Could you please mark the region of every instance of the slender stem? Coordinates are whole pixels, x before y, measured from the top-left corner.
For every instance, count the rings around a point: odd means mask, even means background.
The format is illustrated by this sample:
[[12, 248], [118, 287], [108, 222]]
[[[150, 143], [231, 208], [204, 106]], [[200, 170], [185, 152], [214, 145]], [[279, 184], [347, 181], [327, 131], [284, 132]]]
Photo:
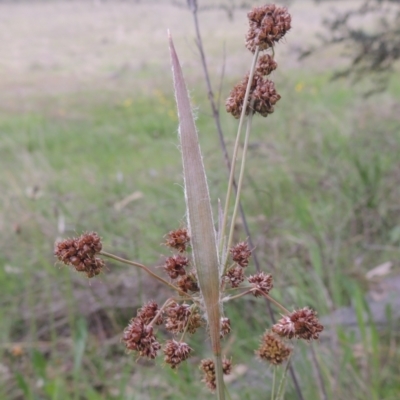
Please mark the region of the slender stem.
[[233, 184], [237, 156], [242, 128], [242, 127], [247, 109], [247, 105], [249, 97], [251, 87], [253, 80], [256, 64], [258, 57], [259, 51], [259, 47], [257, 46], [253, 59], [250, 72], [247, 86], [243, 103], [241, 115], [239, 123], [238, 130], [233, 152], [232, 159], [230, 174], [229, 178], [226, 198], [224, 210], [223, 221], [221, 228], [221, 234], [220, 251], [222, 254], [222, 244], [224, 240], [225, 231], [227, 223], [227, 218], [230, 200]]
[[325, 400], [327, 399], [327, 395], [324, 382], [319, 365], [317, 357], [313, 343], [311, 343], [311, 358], [317, 377], [316, 382], [317, 380], [318, 388], [320, 393], [319, 394], [321, 400]]
[[265, 293], [263, 293], [263, 296], [277, 306], [285, 312], [285, 314], [290, 314], [290, 311], [288, 310], [277, 301], [267, 294]]
[[186, 325], [184, 330], [180, 339], [180, 342], [182, 342], [186, 333], [188, 329], [191, 318], [192, 318], [193, 312], [195, 310], [196, 306], [194, 305], [193, 304], [190, 308], [190, 310], [191, 312]]
[[252, 289], [250, 289], [246, 291], [234, 296], [229, 297], [229, 296], [222, 299], [222, 302], [227, 302], [244, 296], [252, 292]]
[[[250, 114], [247, 120], [247, 125], [246, 129], [244, 145], [243, 149], [241, 165], [235, 202], [234, 208], [231, 220], [231, 225], [227, 245], [227, 249], [231, 248], [233, 238], [235, 223], [237, 215], [242, 187], [247, 154], [248, 144], [252, 123], [252, 117], [253, 115], [251, 110]], [[250, 106], [252, 109], [252, 104]]]
[[277, 368], [273, 368], [274, 372], [273, 373], [273, 377], [271, 393], [271, 400], [274, 400], [275, 391], [276, 379], [276, 374]]
[[277, 400], [283, 399], [284, 389], [286, 381], [287, 374], [290, 364], [291, 360], [291, 356], [290, 356], [287, 363], [278, 389], [278, 393], [276, 399]]
[[222, 359], [221, 354], [215, 354], [214, 357], [215, 368], [216, 376], [217, 396], [218, 400], [225, 400], [225, 384], [223, 378], [223, 370]]
[[187, 297], [191, 298], [189, 295], [182, 290], [164, 279], [157, 275], [148, 268], [142, 264], [133, 261], [127, 260], [107, 252], [103, 251], [102, 250], [99, 254], [123, 263], [143, 269], [145, 271], [154, 278], [158, 280], [184, 296]]

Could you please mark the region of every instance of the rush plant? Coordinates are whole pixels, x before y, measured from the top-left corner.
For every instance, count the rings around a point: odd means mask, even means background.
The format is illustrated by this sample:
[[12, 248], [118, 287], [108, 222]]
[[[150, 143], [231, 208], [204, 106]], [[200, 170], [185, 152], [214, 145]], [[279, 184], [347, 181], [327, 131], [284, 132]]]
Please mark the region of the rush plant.
[[[233, 243], [233, 234], [238, 211], [246, 161], [246, 156], [253, 116], [257, 113], [266, 117], [274, 112], [274, 106], [280, 99], [274, 84], [268, 77], [278, 67], [274, 57], [274, 46], [291, 27], [291, 18], [286, 9], [271, 5], [253, 8], [248, 14], [250, 28], [246, 36], [246, 47], [254, 54], [250, 71], [232, 90], [226, 102], [226, 110], [240, 121], [232, 158], [232, 162], [224, 209], [219, 212], [216, 225], [213, 215], [207, 180], [191, 105], [180, 64], [170, 34], [169, 39], [174, 85], [179, 121], [179, 136], [182, 158], [186, 207], [186, 226], [170, 231], [166, 236], [165, 244], [172, 252], [162, 267], [166, 277], [162, 277], [141, 263], [124, 259], [103, 250], [99, 234], [92, 232], [56, 243], [55, 254], [59, 260], [92, 278], [101, 272], [105, 264], [102, 257], [107, 257], [141, 269], [170, 288], [175, 293], [160, 306], [152, 300], [143, 305], [129, 322], [122, 335], [122, 340], [127, 350], [141, 357], [156, 358], [161, 351], [164, 355], [164, 362], [174, 370], [194, 352], [187, 342], [187, 337], [202, 327], [210, 339], [212, 358], [201, 360], [199, 367], [204, 374], [203, 381], [211, 391], [215, 391], [218, 399], [224, 400], [228, 394], [222, 375], [231, 373], [232, 363], [228, 355], [223, 353], [221, 342], [228, 336], [234, 323], [224, 315], [224, 304], [247, 295], [265, 298], [280, 310], [282, 318], [267, 329], [260, 340], [260, 347], [254, 351], [257, 356], [275, 366], [290, 362], [294, 339], [313, 340], [318, 338], [323, 327], [319, 322], [315, 311], [305, 307], [290, 312], [270, 295], [273, 285], [272, 275], [262, 271], [252, 275], [246, 273], [253, 250], [247, 241]], [[241, 139], [242, 128], [245, 123], [246, 127], [236, 190], [236, 199], [232, 200], [232, 191]], [[172, 334], [162, 345], [156, 335], [160, 325]], [[279, 399], [283, 395], [285, 374], [276, 393], [273, 384], [272, 399]]]

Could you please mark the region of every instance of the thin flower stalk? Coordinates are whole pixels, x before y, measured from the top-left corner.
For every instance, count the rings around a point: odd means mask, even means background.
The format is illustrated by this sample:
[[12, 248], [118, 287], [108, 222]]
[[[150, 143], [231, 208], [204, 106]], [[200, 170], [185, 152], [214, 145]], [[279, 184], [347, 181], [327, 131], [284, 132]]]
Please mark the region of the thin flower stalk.
[[284, 394], [284, 390], [286, 382], [287, 374], [291, 361], [291, 355], [290, 355], [288, 360], [282, 377], [279, 385], [278, 392], [276, 398], [276, 400], [283, 400]]
[[[230, 249], [232, 244], [233, 237], [236, 219], [238, 211], [242, 187], [246, 162], [246, 156], [248, 148], [248, 143], [252, 125], [252, 119], [253, 115], [251, 112], [247, 120], [247, 124], [244, 143], [243, 149], [242, 156], [240, 171], [238, 182], [238, 186], [236, 196], [236, 198], [232, 215], [229, 235], [227, 243], [227, 248]], [[242, 110], [242, 116], [246, 109], [245, 105]], [[251, 82], [250, 78], [248, 82]], [[248, 104], [245, 101], [244, 104]]]
[[[221, 226], [220, 241], [219, 250], [222, 255], [225, 241], [225, 232], [227, 224], [229, 205], [232, 192], [237, 157], [242, 129], [246, 113], [246, 108], [247, 107], [243, 106], [239, 122], [238, 129], [233, 152], [232, 159], [230, 174], [229, 178], [224, 210], [223, 215], [223, 221]], [[259, 53], [258, 46], [254, 53], [247, 86], [244, 98], [243, 104], [246, 105], [248, 101], [250, 93], [252, 83], [256, 68], [257, 61]], [[225, 265], [224, 260], [222, 260], [224, 266]]]
[[188, 294], [164, 279], [153, 272], [148, 268], [142, 264], [129, 260], [120, 257], [104, 251], [102, 251], [98, 253], [100, 254], [107, 257], [128, 265], [134, 266], [144, 270], [145, 271], [154, 278], [161, 282], [182, 295], [186, 297], [190, 297], [191, 298]]

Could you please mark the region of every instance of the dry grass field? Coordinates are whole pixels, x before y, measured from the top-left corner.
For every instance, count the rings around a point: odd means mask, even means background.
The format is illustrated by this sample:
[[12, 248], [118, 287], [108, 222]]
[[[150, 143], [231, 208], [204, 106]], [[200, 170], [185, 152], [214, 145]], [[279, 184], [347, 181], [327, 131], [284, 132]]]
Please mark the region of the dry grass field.
[[[9, 107], [22, 107], [26, 98], [94, 89], [96, 92], [102, 88], [135, 92], [160, 86], [164, 87], [170, 85], [169, 68], [169, 57], [165, 32], [170, 29], [188, 73], [188, 79], [195, 82], [201, 77], [194, 37], [194, 30], [191, 15], [184, 7], [173, 6], [169, 0], [132, 2], [128, 1], [95, 1], [83, 0], [55, 1], [27, 1], [5, 2], [0, 4], [0, 34], [2, 38], [0, 65], [0, 86], [3, 104], [10, 102]], [[234, 11], [233, 19], [229, 19], [225, 11], [216, 9], [202, 12], [200, 16], [201, 27], [208, 58], [214, 76], [217, 80], [225, 62], [227, 76], [240, 76], [248, 67], [251, 57], [243, 51], [244, 33], [246, 29], [245, 8]], [[321, 29], [322, 17], [335, 8], [331, 5], [316, 5], [310, 0], [294, 2], [291, 11], [293, 18], [293, 28], [289, 37], [278, 51], [279, 60], [285, 67], [286, 72], [297, 68], [326, 69], [339, 62], [333, 53], [324, 58], [301, 64], [297, 60], [299, 48], [315, 40], [315, 33]], [[339, 7], [351, 7], [358, 1], [347, 1]], [[221, 2], [206, 1], [199, 4], [217, 4]], [[130, 83], [128, 87], [119, 83], [121, 79]]]

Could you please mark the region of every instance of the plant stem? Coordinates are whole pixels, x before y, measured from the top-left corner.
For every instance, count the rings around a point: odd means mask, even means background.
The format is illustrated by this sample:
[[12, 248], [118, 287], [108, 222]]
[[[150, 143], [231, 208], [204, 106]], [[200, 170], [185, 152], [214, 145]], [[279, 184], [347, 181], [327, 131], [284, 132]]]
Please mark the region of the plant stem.
[[225, 384], [223, 378], [223, 371], [222, 358], [221, 354], [217, 355], [215, 353], [214, 358], [216, 376], [217, 396], [218, 400], [225, 400]]
[[317, 378], [316, 380], [319, 391], [319, 395], [321, 400], [325, 400], [327, 399], [327, 395], [323, 378], [321, 372], [313, 343], [311, 343], [310, 348], [311, 354], [311, 358], [314, 368], [315, 373], [316, 371]]
[[154, 278], [158, 280], [184, 296], [187, 297], [191, 298], [190, 296], [179, 288], [170, 283], [154, 273], [148, 268], [142, 264], [133, 261], [127, 260], [107, 252], [103, 251], [102, 250], [99, 254], [123, 263], [143, 269], [145, 271]]
[[[247, 125], [246, 129], [244, 145], [242, 154], [242, 158], [240, 171], [237, 190], [236, 199], [232, 216], [231, 221], [231, 225], [227, 245], [227, 249], [231, 248], [233, 238], [235, 223], [237, 215], [240, 198], [243, 181], [245, 167], [246, 161], [246, 157], [248, 146], [248, 142], [251, 130], [252, 122], [252, 117], [253, 115], [251, 110], [250, 114], [247, 120]], [[252, 107], [252, 102], [250, 105], [250, 110]]]
[[234, 296], [229, 297], [229, 296], [222, 299], [222, 302], [227, 302], [244, 296], [250, 293], [251, 293], [252, 290], [251, 289], [241, 293]]
[[263, 293], [263, 296], [277, 306], [285, 312], [285, 314], [290, 314], [290, 311], [288, 310], [277, 301], [270, 296], [268, 295], [270, 294]]
[[274, 369], [273, 375], [273, 379], [271, 393], [271, 400], [274, 400], [275, 391], [276, 377], [276, 373], [277, 369], [276, 367], [272, 369]]
[[278, 393], [276, 399], [277, 400], [283, 399], [284, 385], [285, 387], [286, 378], [289, 367], [290, 366], [291, 358], [289, 358], [285, 369], [283, 374], [281, 380], [278, 390]]
[[247, 104], [254, 75], [256, 63], [258, 58], [259, 50], [258, 46], [257, 46], [253, 59], [249, 76], [248, 83], [246, 89], [242, 110], [240, 119], [233, 153], [230, 173], [225, 204], [223, 218], [223, 222], [221, 227], [220, 244], [220, 253], [222, 253], [222, 249], [224, 241], [225, 231], [227, 223], [227, 219], [230, 200], [235, 172], [236, 162], [242, 128], [247, 109]]

